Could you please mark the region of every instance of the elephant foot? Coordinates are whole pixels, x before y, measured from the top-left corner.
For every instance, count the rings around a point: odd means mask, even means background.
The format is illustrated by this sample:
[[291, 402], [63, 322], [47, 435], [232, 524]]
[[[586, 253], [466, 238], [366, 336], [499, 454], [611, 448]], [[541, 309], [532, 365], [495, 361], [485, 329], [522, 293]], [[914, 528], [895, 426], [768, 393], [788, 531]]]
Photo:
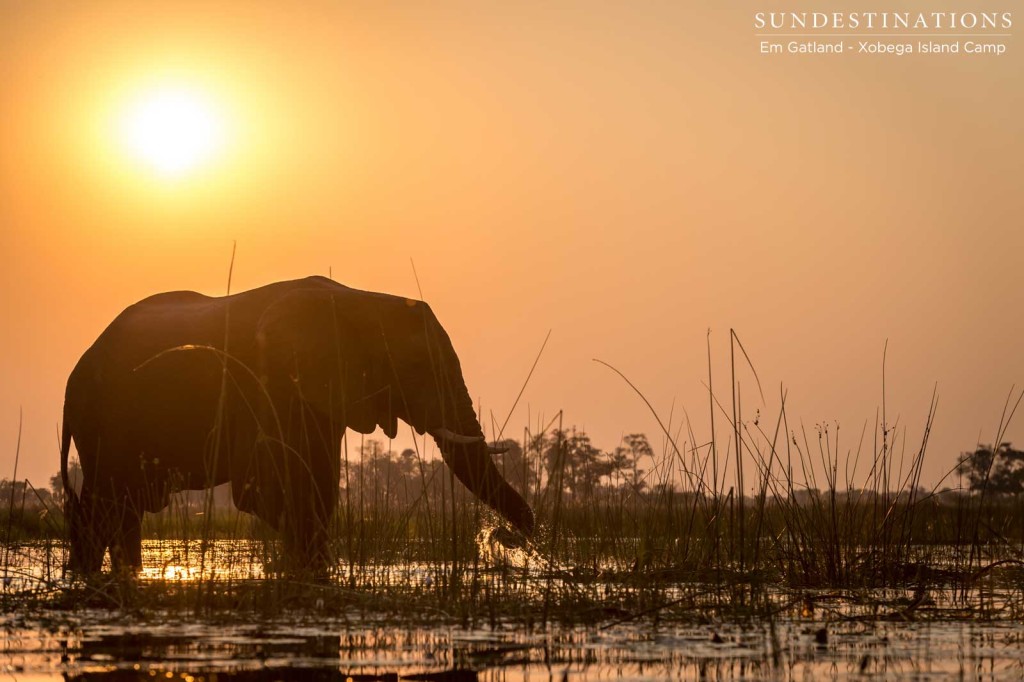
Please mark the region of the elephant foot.
[[329, 582], [332, 576], [334, 564], [326, 547], [314, 549], [307, 546], [303, 547], [289, 546], [289, 542], [284, 544], [281, 555], [268, 570], [296, 580], [321, 583]]
[[110, 545], [111, 564], [115, 573], [136, 574], [142, 569], [142, 547], [141, 530], [142, 520], [141, 516], [129, 513], [121, 520], [120, 527]]

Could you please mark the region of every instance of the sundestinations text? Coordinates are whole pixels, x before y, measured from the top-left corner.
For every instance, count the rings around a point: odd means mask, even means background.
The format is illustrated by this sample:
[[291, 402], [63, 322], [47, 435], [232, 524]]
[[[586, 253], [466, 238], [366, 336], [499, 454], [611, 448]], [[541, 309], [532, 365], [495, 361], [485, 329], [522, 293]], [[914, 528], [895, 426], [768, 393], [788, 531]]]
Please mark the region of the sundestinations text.
[[754, 29], [786, 30], [809, 29], [821, 30], [858, 29], [876, 30], [883, 29], [931, 30], [943, 29], [948, 30], [984, 30], [988, 29], [1003, 30], [1012, 28], [1013, 23], [1012, 12], [819, 12], [761, 12], [754, 13]]

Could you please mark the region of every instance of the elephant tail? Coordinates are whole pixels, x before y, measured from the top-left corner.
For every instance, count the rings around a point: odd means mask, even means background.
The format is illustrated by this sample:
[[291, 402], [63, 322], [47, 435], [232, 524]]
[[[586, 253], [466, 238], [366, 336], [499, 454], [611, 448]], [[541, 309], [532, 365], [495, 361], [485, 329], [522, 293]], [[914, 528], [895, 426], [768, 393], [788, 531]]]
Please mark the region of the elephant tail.
[[72, 434], [71, 426], [69, 422], [68, 416], [65, 412], [63, 423], [61, 438], [61, 477], [63, 485], [65, 502], [65, 515], [71, 514], [77, 502], [77, 496], [70, 480], [68, 465]]

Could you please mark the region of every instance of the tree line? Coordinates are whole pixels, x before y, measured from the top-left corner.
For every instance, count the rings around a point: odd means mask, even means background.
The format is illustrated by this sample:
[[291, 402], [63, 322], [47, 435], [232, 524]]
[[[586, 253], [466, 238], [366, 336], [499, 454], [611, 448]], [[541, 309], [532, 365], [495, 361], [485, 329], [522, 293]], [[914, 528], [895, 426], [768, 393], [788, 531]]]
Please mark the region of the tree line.
[[[496, 457], [496, 463], [506, 480], [518, 490], [556, 492], [574, 498], [625, 492], [642, 493], [673, 487], [664, 481], [651, 482], [647, 476], [654, 461], [654, 452], [645, 433], [624, 435], [618, 446], [608, 451], [597, 448], [584, 430], [558, 430], [523, 440], [503, 439], [494, 443], [507, 451]], [[382, 505], [409, 505], [426, 495], [439, 494], [449, 473], [440, 458], [427, 458], [409, 448], [396, 452], [386, 449], [381, 441], [371, 439], [362, 442], [353, 453], [342, 454], [341, 495], [351, 503]], [[1013, 448], [1010, 442], [997, 445], [980, 445], [972, 452], [963, 452], [958, 456], [956, 471], [964, 479], [964, 489], [999, 494], [1019, 494], [1024, 492], [1024, 451]], [[0, 512], [16, 509], [58, 509], [63, 505], [64, 491], [59, 471], [49, 479], [49, 488], [36, 488], [28, 481], [0, 480]], [[81, 480], [81, 469], [73, 459], [68, 470], [73, 484]]]
[[[642, 492], [651, 488], [646, 476], [653, 461], [653, 449], [643, 433], [625, 435], [617, 448], [606, 452], [595, 446], [584, 431], [571, 429], [553, 432], [524, 440], [502, 439], [493, 444], [506, 451], [496, 457], [496, 464], [504, 477], [517, 491], [558, 491], [572, 498], [625, 491]], [[438, 495], [449, 474], [441, 459], [427, 458], [411, 448], [396, 452], [385, 449], [380, 441], [368, 440], [361, 444], [354, 454], [342, 457], [341, 486], [342, 499], [350, 503], [408, 506], [424, 496]]]

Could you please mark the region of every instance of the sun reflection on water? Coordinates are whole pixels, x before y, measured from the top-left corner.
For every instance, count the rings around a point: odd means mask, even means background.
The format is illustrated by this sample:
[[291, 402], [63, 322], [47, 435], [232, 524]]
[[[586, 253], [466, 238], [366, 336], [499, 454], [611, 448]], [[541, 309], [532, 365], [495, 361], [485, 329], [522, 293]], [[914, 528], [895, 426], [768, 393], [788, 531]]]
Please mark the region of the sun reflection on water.
[[200, 575], [198, 568], [193, 566], [185, 566], [177, 564], [167, 564], [162, 566], [152, 566], [144, 567], [141, 574], [142, 580], [160, 580], [189, 581], [198, 579]]
[[251, 580], [265, 577], [263, 568], [266, 549], [262, 543], [251, 541], [215, 541], [209, 542], [176, 540], [172, 541], [143, 541], [143, 567], [139, 575], [141, 581], [166, 581], [189, 582], [204, 580]]

